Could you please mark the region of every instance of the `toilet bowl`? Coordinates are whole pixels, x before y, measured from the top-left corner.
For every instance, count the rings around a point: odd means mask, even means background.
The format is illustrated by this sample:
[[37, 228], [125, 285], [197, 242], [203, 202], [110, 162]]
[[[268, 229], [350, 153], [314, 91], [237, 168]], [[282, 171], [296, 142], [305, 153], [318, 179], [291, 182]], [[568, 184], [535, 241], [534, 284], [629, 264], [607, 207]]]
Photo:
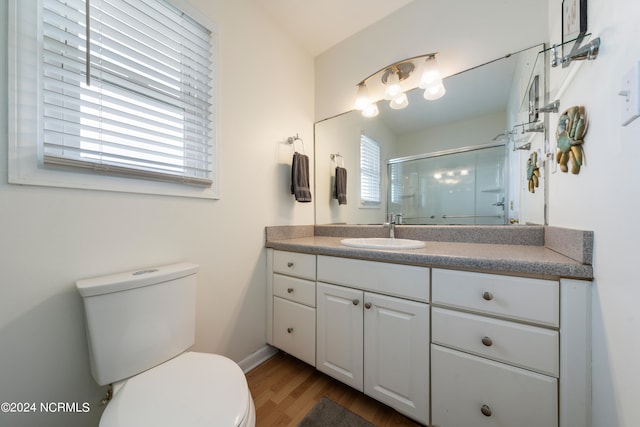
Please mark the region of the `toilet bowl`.
[[106, 407], [100, 421], [99, 427], [149, 426], [160, 427], [191, 426], [195, 427], [234, 426], [255, 426], [255, 411], [244, 375], [236, 363], [225, 357], [211, 354], [187, 352], [118, 384], [112, 399]]
[[101, 417], [99, 427], [227, 427], [255, 427], [255, 407], [243, 372], [235, 362], [221, 355], [186, 351], [194, 344], [195, 330], [195, 306], [197, 265], [188, 263], [167, 265], [77, 281], [76, 286], [83, 299], [92, 375], [99, 385], [112, 384], [114, 392]]

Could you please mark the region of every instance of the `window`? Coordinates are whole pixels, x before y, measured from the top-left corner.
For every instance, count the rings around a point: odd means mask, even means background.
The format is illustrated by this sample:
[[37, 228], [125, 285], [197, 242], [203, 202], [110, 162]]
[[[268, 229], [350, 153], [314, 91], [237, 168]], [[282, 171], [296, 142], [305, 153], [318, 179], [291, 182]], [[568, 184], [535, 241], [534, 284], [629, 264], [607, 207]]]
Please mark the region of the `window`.
[[390, 184], [389, 182], [390, 199], [390, 203], [394, 205], [402, 203], [403, 187], [403, 167], [402, 163], [393, 163], [388, 165], [389, 176]]
[[361, 134], [360, 143], [360, 202], [362, 207], [373, 206], [378, 207], [381, 203], [381, 162], [380, 145], [375, 141]]
[[[16, 150], [35, 145], [37, 168], [57, 178], [53, 181], [73, 180], [90, 173], [100, 189], [114, 189], [112, 185], [99, 184], [106, 179], [126, 184], [128, 192], [132, 181], [154, 182], [141, 186], [158, 189], [147, 192], [163, 193], [162, 186], [171, 194], [178, 187], [193, 187], [183, 191], [201, 197], [210, 197], [216, 187], [214, 110], [213, 106], [215, 33], [164, 0], [42, 0], [38, 25], [26, 28], [39, 28], [38, 34], [29, 37], [35, 46], [27, 46], [16, 32], [15, 106], [17, 122], [14, 145]], [[36, 68], [37, 94], [25, 93], [26, 82], [22, 72], [30, 61]], [[21, 24], [29, 20], [27, 9], [38, 7], [14, 0], [16, 29], [24, 28]], [[24, 130], [25, 122], [34, 122], [39, 124], [33, 144]], [[38, 109], [35, 117], [19, 107], [29, 96]], [[17, 167], [11, 174], [17, 183], [21, 181], [21, 169]], [[60, 179], [62, 173], [73, 177]]]

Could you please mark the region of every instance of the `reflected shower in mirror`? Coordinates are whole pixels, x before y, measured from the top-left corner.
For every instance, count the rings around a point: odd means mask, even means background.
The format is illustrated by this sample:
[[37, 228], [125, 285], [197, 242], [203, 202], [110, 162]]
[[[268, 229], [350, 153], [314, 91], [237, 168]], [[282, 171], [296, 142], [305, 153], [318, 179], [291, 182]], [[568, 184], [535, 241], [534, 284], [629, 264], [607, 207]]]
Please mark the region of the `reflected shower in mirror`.
[[404, 224], [462, 224], [466, 225], [487, 224], [502, 224], [506, 223], [505, 200], [505, 172], [506, 154], [504, 144], [499, 144], [454, 150], [413, 157], [389, 160], [388, 165], [388, 211], [400, 213]]
[[[409, 107], [401, 110], [392, 110], [384, 101], [378, 103], [379, 115], [374, 118], [363, 117], [359, 111], [352, 111], [315, 123], [316, 224], [383, 224], [388, 213], [402, 213], [408, 221], [408, 207], [398, 203], [391, 188], [392, 179], [411, 180], [410, 175], [390, 178], [387, 165], [397, 164], [399, 158], [435, 158], [434, 154], [459, 151], [464, 148], [476, 148], [500, 145], [502, 163], [495, 167], [504, 172], [500, 181], [501, 191], [487, 192], [475, 194], [473, 201], [461, 201], [459, 206], [470, 206], [480, 200], [486, 200], [488, 207], [474, 210], [438, 210], [433, 206], [429, 213], [416, 213], [410, 223], [449, 224], [470, 223], [503, 224], [521, 216], [522, 210], [535, 217], [543, 213], [544, 197], [542, 189], [531, 196], [527, 192], [523, 168], [530, 153], [525, 150], [514, 150], [514, 146], [528, 145], [533, 150], [544, 145], [544, 133], [530, 133], [525, 125], [529, 120], [529, 105], [530, 87], [534, 76], [538, 76], [537, 95], [544, 101], [544, 62], [540, 54], [545, 45], [538, 45], [445, 78], [446, 95], [435, 101], [425, 101], [420, 90], [408, 92]], [[361, 199], [360, 142], [363, 135], [380, 146], [381, 169], [380, 192], [383, 196], [379, 204], [364, 203]], [[346, 185], [348, 203], [340, 205], [334, 195], [335, 162], [330, 156], [339, 152], [349, 175]], [[420, 204], [432, 204], [436, 193], [443, 197], [443, 189], [436, 190], [431, 183], [420, 191], [434, 194], [420, 194]], [[477, 216], [473, 220], [451, 217], [464, 215]], [[535, 219], [531, 222], [543, 223], [545, 218]]]

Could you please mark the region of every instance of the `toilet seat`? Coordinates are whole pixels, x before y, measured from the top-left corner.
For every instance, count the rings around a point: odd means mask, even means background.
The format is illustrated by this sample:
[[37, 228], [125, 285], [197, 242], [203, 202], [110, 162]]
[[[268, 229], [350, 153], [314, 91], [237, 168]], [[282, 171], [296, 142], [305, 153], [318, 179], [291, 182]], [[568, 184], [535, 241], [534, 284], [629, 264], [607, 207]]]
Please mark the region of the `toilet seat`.
[[255, 411], [244, 374], [237, 364], [224, 356], [203, 353], [189, 352], [180, 355], [166, 362], [129, 379], [125, 383], [116, 393], [105, 409], [100, 421], [99, 427], [173, 427], [177, 426], [186, 427], [236, 426], [254, 425], [250, 421], [255, 422]]

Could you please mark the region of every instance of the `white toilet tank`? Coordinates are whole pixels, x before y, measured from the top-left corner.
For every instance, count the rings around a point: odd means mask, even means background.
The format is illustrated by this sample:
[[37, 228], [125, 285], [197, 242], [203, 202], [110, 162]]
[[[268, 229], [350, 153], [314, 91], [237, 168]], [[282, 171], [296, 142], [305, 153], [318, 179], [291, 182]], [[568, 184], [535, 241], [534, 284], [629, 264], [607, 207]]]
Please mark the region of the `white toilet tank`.
[[82, 280], [75, 283], [84, 303], [92, 374], [98, 384], [105, 385], [130, 377], [164, 362], [181, 353], [193, 345], [195, 338], [196, 275], [199, 265], [188, 263], [180, 263]]

